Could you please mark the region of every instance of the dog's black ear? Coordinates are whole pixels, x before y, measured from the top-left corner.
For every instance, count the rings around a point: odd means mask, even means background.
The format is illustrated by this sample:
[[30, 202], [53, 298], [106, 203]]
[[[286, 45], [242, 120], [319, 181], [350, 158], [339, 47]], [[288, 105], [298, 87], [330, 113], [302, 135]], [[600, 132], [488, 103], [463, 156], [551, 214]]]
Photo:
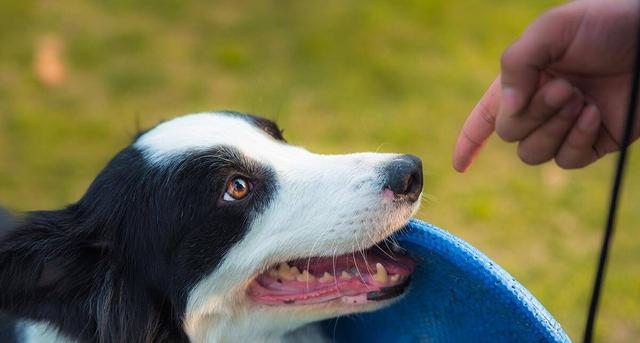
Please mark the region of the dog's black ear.
[[30, 213], [24, 219], [14, 220], [10, 217], [2, 221], [0, 244], [0, 310], [29, 317], [44, 307], [55, 307], [56, 299], [63, 295], [81, 291], [91, 283], [92, 278], [98, 271], [97, 265], [106, 249], [104, 245], [91, 240], [90, 236], [75, 227], [67, 210], [59, 211]]

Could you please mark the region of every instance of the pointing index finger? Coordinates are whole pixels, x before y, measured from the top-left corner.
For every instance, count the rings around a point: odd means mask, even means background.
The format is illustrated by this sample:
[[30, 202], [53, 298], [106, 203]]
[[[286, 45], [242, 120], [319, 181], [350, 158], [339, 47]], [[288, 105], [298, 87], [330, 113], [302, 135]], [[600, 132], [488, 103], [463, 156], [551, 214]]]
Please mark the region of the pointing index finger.
[[478, 103], [471, 112], [464, 124], [457, 140], [453, 156], [453, 168], [459, 172], [463, 172], [471, 165], [477, 154], [487, 140], [495, 130], [495, 118], [498, 113], [500, 102], [501, 86], [500, 75], [493, 82]]

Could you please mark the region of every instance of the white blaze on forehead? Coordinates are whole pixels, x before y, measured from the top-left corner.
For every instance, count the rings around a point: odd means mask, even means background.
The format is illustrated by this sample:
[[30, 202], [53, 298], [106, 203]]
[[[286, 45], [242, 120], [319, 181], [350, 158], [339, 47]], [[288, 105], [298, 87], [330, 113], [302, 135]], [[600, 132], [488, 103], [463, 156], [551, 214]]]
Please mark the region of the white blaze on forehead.
[[209, 149], [216, 146], [225, 145], [231, 146], [254, 158], [259, 159], [261, 155], [260, 150], [270, 150], [277, 146], [281, 148], [285, 145], [274, 139], [246, 119], [238, 115], [216, 112], [209, 113], [198, 113], [180, 117], [160, 124], [140, 137], [134, 145], [143, 152], [146, 159], [155, 164], [161, 164], [189, 151], [199, 151]]

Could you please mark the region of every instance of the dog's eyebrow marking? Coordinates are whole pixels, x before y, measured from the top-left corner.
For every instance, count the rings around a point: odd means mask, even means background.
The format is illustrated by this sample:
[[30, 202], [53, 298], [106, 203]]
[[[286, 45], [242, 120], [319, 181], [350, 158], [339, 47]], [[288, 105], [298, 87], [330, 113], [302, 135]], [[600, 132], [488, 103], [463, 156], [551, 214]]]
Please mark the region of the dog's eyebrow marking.
[[253, 114], [227, 110], [222, 110], [224, 111], [215, 112], [216, 114], [223, 115], [233, 116], [239, 118], [248, 122], [259, 129], [267, 134], [274, 139], [283, 142], [287, 142], [283, 136], [284, 130], [280, 129], [276, 122]]
[[249, 114], [245, 116], [256, 126], [261, 129], [275, 139], [283, 142], [287, 142], [283, 136], [284, 131], [280, 129], [276, 123], [268, 119], [259, 117]]
[[205, 112], [179, 117], [169, 121], [163, 122], [150, 130], [140, 135], [133, 146], [143, 153], [146, 160], [155, 165], [161, 165], [168, 162], [174, 161], [174, 158], [190, 151], [202, 151], [222, 144], [234, 146], [246, 154], [264, 158], [276, 146], [285, 143], [277, 126], [273, 122], [254, 116], [241, 114], [236, 112]]

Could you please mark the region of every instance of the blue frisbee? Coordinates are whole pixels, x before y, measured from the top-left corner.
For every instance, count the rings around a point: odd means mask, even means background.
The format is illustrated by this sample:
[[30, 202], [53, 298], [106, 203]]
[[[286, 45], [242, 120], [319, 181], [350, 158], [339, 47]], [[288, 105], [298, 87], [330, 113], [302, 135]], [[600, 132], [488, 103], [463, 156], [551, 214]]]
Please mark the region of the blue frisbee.
[[337, 343], [382, 342], [412, 343], [417, 342], [570, 342], [569, 338], [557, 322], [532, 294], [503, 269], [469, 244], [445, 231], [422, 221], [412, 220], [405, 231], [397, 236], [400, 243], [418, 263], [407, 294], [397, 303], [380, 311], [328, 320], [324, 324], [327, 334]]

